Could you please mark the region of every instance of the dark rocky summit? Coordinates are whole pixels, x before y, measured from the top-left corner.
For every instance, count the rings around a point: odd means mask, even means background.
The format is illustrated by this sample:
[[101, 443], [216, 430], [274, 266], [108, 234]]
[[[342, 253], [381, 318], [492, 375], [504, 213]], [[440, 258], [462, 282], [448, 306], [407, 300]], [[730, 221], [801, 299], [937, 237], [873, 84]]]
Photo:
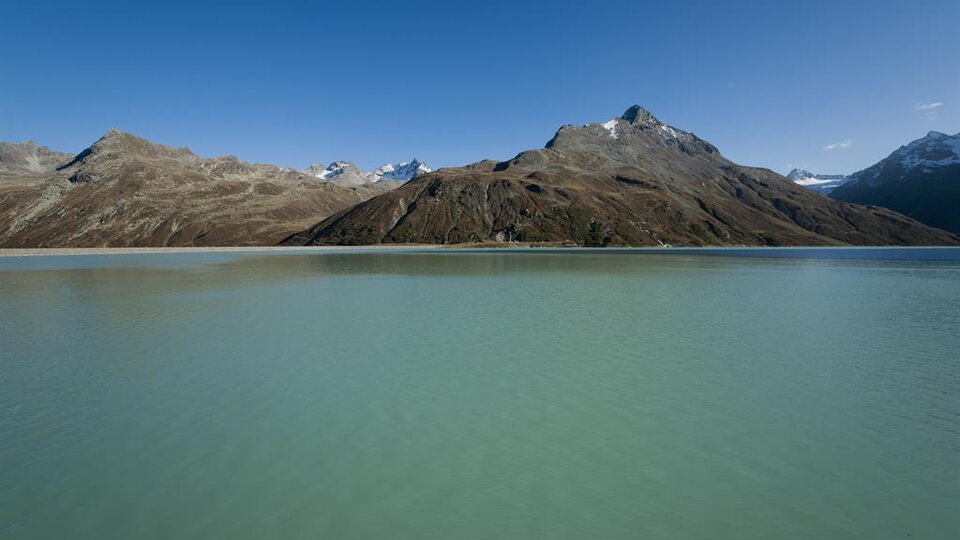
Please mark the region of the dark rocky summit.
[[512, 242], [597, 246], [718, 245], [785, 246], [808, 245], [957, 245], [958, 237], [883, 208], [859, 206], [831, 200], [806, 189], [769, 170], [737, 165], [724, 158], [713, 145], [687, 132], [660, 122], [648, 111], [634, 105], [621, 116], [604, 123], [562, 127], [543, 149], [526, 151], [505, 162], [485, 161], [459, 168], [447, 168], [418, 177], [403, 186], [342, 211], [283, 241], [290, 245], [342, 245], [396, 243], [434, 243], [438, 244]]

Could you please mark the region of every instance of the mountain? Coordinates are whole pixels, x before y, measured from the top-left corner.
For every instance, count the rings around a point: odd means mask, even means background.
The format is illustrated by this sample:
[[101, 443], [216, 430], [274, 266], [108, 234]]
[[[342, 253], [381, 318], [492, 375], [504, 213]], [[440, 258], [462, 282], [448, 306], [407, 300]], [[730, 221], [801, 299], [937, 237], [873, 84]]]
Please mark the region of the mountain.
[[956, 245], [960, 238], [885, 209], [847, 204], [822, 197], [769, 170], [737, 165], [724, 158], [714, 146], [691, 133], [665, 124], [637, 105], [618, 117], [602, 123], [562, 127], [543, 149], [526, 151], [505, 162], [486, 161], [458, 168], [446, 168], [417, 177], [398, 188], [340, 212], [283, 241], [291, 245], [514, 242], [592, 246], [723, 245]]
[[369, 173], [361, 170], [352, 163], [344, 161], [337, 161], [324, 168], [322, 165], [314, 164], [304, 171], [314, 177], [331, 182], [344, 187], [355, 187], [375, 183], [376, 179]]
[[305, 174], [268, 165], [248, 164], [234, 157], [200, 158], [188, 149], [163, 146], [114, 129], [76, 156], [53, 152], [29, 143], [0, 145], [0, 163], [4, 172], [0, 177], [0, 247], [193, 246], [270, 245], [324, 217], [385, 191], [383, 187], [363, 186], [352, 189], [321, 181]]
[[405, 182], [421, 175], [433, 171], [425, 164], [416, 159], [412, 161], [393, 164], [385, 164], [377, 169], [372, 173], [379, 179]]
[[851, 175], [846, 183], [831, 192], [830, 196], [838, 200], [856, 203], [883, 206], [904, 214], [929, 225], [960, 234], [960, 133], [952, 135], [931, 131], [924, 137], [899, 148], [877, 164]]
[[67, 153], [54, 151], [44, 146], [37, 146], [33, 142], [17, 143], [0, 142], [0, 177], [40, 173], [52, 171], [58, 166], [70, 160], [73, 156]]
[[303, 172], [312, 176], [333, 182], [339, 185], [350, 187], [360, 186], [385, 182], [406, 182], [418, 176], [433, 171], [425, 164], [415, 159], [410, 162], [391, 163], [385, 164], [371, 172], [363, 171], [351, 162], [341, 161], [332, 162], [327, 168], [317, 164], [312, 165]]
[[846, 183], [848, 177], [844, 175], [837, 175], [815, 174], [802, 169], [792, 169], [786, 176], [787, 179], [792, 181], [797, 184], [817, 192], [825, 194], [829, 194], [835, 188]]

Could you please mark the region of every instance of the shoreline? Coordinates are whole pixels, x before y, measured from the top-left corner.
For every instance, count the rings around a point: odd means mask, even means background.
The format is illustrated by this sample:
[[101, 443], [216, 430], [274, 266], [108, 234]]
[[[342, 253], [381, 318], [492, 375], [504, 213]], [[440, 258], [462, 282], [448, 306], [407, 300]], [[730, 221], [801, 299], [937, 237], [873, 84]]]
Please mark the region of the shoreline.
[[11, 258], [57, 256], [122, 255], [143, 254], [194, 253], [306, 253], [380, 251], [456, 250], [483, 251], [492, 249], [507, 250], [522, 250], [541, 249], [545, 250], [614, 252], [627, 250], [676, 252], [678, 254], [701, 251], [754, 250], [774, 251], [789, 250], [848, 250], [895, 249], [899, 250], [930, 249], [960, 249], [955, 246], [705, 246], [698, 247], [664, 246], [648, 246], [595, 248], [576, 246], [513, 244], [492, 244], [386, 244], [351, 246], [217, 246], [195, 247], [108, 247], [86, 248], [0, 248], [0, 258]]
[[0, 257], [27, 257], [89, 255], [155, 254], [170, 253], [199, 253], [218, 252], [222, 253], [267, 252], [304, 252], [381, 250], [385, 249], [398, 250], [437, 249], [445, 246], [434, 244], [412, 245], [405, 244], [401, 245], [341, 246], [220, 246], [198, 247], [115, 247], [85, 248], [0, 248]]

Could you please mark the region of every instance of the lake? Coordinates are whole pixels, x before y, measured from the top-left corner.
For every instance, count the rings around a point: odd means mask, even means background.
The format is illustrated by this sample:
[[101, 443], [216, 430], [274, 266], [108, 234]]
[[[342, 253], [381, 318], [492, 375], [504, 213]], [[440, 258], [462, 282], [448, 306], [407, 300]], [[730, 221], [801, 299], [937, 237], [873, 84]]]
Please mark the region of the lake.
[[343, 251], [153, 254], [0, 258], [0, 536], [19, 539], [498, 538], [957, 538], [960, 527], [960, 249], [491, 250], [361, 250]]

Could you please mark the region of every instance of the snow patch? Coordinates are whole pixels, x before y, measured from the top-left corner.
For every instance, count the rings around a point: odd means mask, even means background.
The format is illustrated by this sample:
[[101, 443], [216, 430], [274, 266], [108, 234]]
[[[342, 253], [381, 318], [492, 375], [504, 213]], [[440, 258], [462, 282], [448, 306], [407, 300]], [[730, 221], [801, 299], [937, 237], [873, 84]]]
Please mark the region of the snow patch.
[[409, 162], [401, 162], [397, 164], [388, 163], [378, 168], [372, 173], [376, 178], [375, 183], [382, 180], [399, 181], [407, 181], [426, 173], [432, 172], [432, 169], [425, 164], [416, 159]]
[[677, 132], [672, 128], [664, 124], [662, 124], [658, 127], [662, 130], [669, 136], [673, 138], [678, 138], [679, 136]]
[[786, 175], [787, 179], [798, 185], [802, 186], [817, 192], [827, 194], [838, 187], [848, 182], [850, 178], [842, 175], [834, 175], [814, 174], [802, 169], [793, 169]]
[[793, 182], [802, 186], [813, 186], [832, 183], [836, 183], [836, 180], [823, 179], [819, 179], [814, 177], [809, 177], [796, 180]]
[[319, 166], [315, 165], [311, 167], [310, 171], [315, 177], [327, 180], [330, 180], [340, 175], [351, 165], [349, 162], [341, 161], [337, 161], [332, 163], [323, 170], [319, 170]]
[[614, 118], [602, 124], [602, 127], [608, 131], [610, 135], [613, 139], [619, 139], [618, 126], [618, 119]]

